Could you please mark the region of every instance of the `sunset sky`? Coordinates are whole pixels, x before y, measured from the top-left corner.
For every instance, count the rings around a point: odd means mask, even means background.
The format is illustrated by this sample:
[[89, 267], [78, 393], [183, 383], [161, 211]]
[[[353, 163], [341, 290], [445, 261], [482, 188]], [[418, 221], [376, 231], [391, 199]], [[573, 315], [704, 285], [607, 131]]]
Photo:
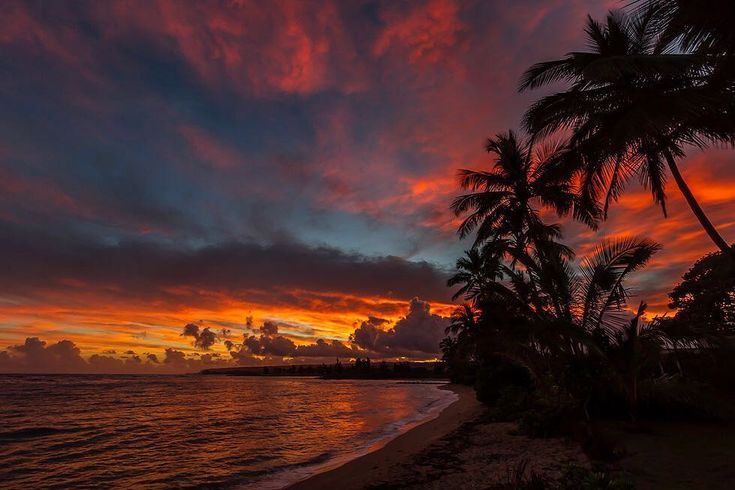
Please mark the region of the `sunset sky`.
[[[17, 357], [26, 357], [22, 369], [85, 370], [191, 370], [205, 365], [252, 364], [295, 358], [300, 362], [331, 360], [364, 351], [378, 357], [437, 358], [435, 347], [453, 307], [445, 281], [457, 257], [469, 246], [455, 235], [457, 221], [447, 209], [456, 193], [456, 169], [490, 167], [482, 146], [487, 136], [518, 126], [524, 109], [543, 92], [516, 93], [518, 78], [529, 65], [584, 48], [583, 23], [588, 12], [597, 18], [623, 2], [578, 0], [526, 1], [236, 1], [14, 2], [0, 2], [0, 352], [0, 370], [18, 370]], [[634, 234], [660, 241], [665, 247], [633, 282], [640, 299], [648, 300], [651, 313], [666, 312], [666, 294], [695, 260], [714, 249], [672, 183], [668, 187], [669, 217], [665, 220], [644, 189], [632, 184], [596, 233], [572, 222], [564, 225], [565, 239], [582, 258], [601, 237]], [[692, 151], [681, 167], [685, 178], [718, 229], [731, 242], [735, 240], [735, 151]]]

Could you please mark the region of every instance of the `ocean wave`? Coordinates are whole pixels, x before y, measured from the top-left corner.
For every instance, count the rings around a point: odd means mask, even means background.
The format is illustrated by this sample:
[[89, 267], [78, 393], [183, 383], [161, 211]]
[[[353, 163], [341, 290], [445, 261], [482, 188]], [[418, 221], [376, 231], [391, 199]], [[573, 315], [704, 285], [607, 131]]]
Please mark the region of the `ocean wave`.
[[80, 488], [99, 486], [162, 488], [280, 488], [361, 456], [380, 447], [402, 433], [439, 413], [456, 395], [437, 386], [386, 381], [343, 381], [254, 379], [226, 377], [208, 379], [204, 386], [197, 377], [134, 377], [44, 377], [41, 385], [38, 378], [0, 377], [0, 418], [5, 423], [0, 436], [0, 479], [3, 490], [49, 487]]
[[64, 429], [53, 427], [28, 427], [4, 432], [0, 432], [0, 441], [4, 442], [25, 440], [28, 439], [40, 438], [53, 435], [65, 433], [75, 432], [78, 430], [66, 428]]

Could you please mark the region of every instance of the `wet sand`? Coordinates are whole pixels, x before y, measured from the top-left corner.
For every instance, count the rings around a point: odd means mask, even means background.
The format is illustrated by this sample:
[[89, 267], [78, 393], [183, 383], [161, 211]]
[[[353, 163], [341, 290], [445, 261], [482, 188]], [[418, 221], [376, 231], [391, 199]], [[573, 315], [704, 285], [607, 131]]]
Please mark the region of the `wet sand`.
[[315, 475], [290, 487], [296, 490], [328, 489], [399, 488], [473, 489], [487, 488], [507, 481], [522, 466], [527, 474], [533, 472], [553, 477], [559, 474], [564, 466], [570, 463], [586, 464], [586, 459], [577, 446], [558, 439], [533, 439], [516, 434], [516, 423], [494, 423], [486, 420], [484, 407], [476, 400], [473, 388], [461, 386], [446, 385], [459, 395], [459, 399], [448, 407], [436, 418], [414, 428], [398, 437], [379, 449], [330, 471]]
[[476, 400], [473, 389], [465, 386], [447, 385], [446, 388], [458, 393], [459, 399], [442, 411], [438, 417], [414, 428], [394, 439], [381, 448], [351, 461], [335, 469], [315, 475], [288, 488], [295, 490], [315, 490], [329, 488], [345, 490], [363, 488], [373, 485], [377, 482], [390, 480], [395, 470], [395, 466], [406, 462], [433, 443], [457, 429], [465, 422], [479, 416], [483, 411], [482, 405]]

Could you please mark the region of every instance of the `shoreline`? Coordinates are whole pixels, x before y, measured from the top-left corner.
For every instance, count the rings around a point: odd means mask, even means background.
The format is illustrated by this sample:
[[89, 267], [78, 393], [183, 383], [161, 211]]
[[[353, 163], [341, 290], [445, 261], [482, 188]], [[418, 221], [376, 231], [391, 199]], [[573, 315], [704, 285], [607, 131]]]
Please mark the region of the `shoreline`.
[[447, 383], [439, 388], [451, 391], [458, 395], [457, 399], [446, 407], [435, 417], [420, 423], [387, 442], [385, 445], [334, 468], [313, 475], [286, 487], [290, 490], [316, 490], [326, 488], [337, 488], [344, 490], [363, 488], [381, 481], [391, 479], [391, 470], [398, 465], [405, 463], [435, 442], [448, 435], [465, 423], [479, 417], [484, 411], [484, 407], [476, 399], [474, 391], [471, 387]]

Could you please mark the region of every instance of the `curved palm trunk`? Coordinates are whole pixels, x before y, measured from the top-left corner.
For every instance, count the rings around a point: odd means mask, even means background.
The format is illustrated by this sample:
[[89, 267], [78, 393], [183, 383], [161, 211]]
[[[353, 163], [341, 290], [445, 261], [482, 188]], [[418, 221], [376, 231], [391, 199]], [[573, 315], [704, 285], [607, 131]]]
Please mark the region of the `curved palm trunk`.
[[735, 249], [729, 245], [712, 224], [704, 212], [684, 180], [672, 155], [667, 154], [666, 159], [670, 170], [680, 190], [684, 196], [691, 209], [710, 238], [723, 253], [728, 254], [735, 257]]

